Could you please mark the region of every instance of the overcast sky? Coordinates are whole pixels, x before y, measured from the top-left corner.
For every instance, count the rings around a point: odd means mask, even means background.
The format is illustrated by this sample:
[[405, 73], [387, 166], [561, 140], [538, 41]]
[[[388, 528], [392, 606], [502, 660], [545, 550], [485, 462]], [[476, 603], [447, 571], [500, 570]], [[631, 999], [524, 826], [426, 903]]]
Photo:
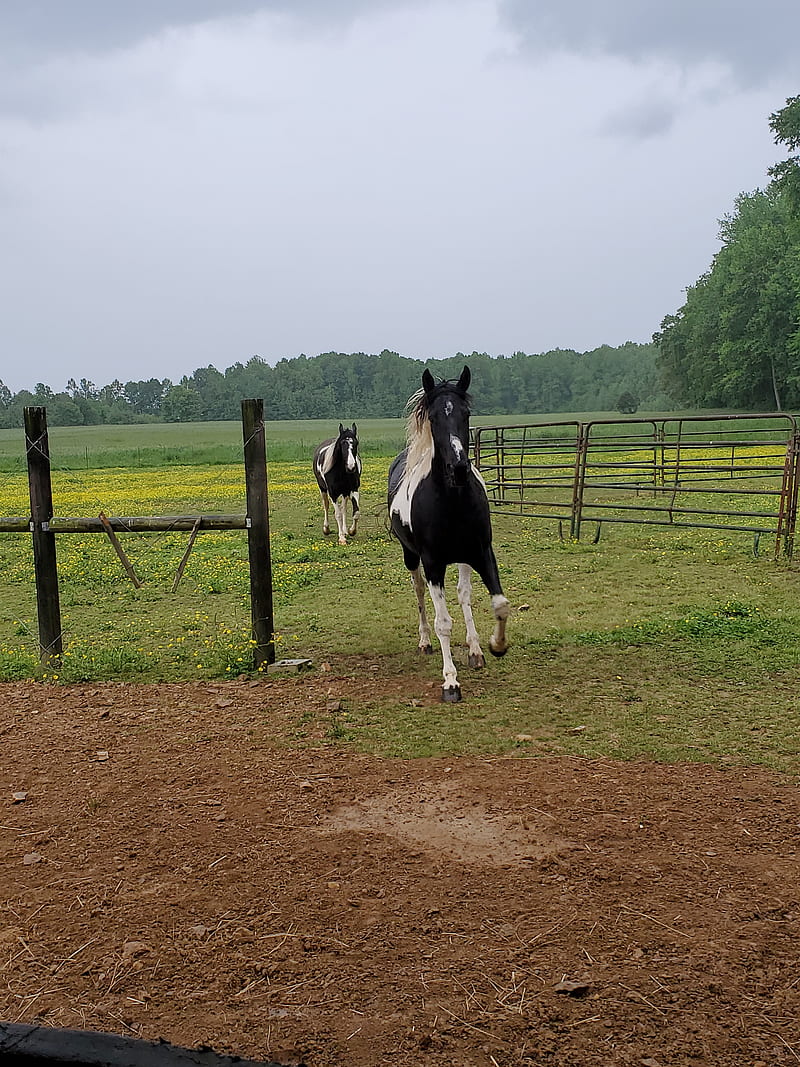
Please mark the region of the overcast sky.
[[220, 370], [258, 354], [269, 362], [327, 351], [391, 351], [421, 359], [477, 350], [496, 355], [647, 341], [711, 261], [717, 247], [718, 219], [733, 209], [736, 194], [767, 185], [767, 168], [788, 153], [773, 142], [767, 117], [800, 91], [800, 4], [793, 0], [438, 0], [23, 0], [0, 0], [0, 378], [15, 392], [42, 382], [61, 390], [69, 377], [107, 382], [182, 376], [211, 363]]

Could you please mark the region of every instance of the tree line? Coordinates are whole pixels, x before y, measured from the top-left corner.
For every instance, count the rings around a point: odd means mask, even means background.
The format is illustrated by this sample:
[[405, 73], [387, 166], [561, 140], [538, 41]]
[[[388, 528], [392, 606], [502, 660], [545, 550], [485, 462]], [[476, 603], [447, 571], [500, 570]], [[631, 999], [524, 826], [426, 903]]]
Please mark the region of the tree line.
[[663, 385], [678, 400], [694, 406], [763, 410], [800, 409], [800, 156], [800, 95], [788, 99], [785, 107], [769, 116], [775, 142], [786, 146], [792, 154], [769, 170], [772, 180], [764, 190], [739, 194], [732, 212], [721, 219], [719, 235], [721, 246], [708, 271], [686, 290], [687, 300], [675, 314], [666, 316], [654, 338]]
[[455, 378], [467, 362], [472, 370], [476, 414], [528, 414], [576, 411], [635, 411], [639, 405], [654, 411], [668, 406], [668, 399], [659, 385], [655, 345], [629, 342], [617, 347], [604, 346], [582, 353], [572, 350], [556, 350], [534, 355], [517, 352], [507, 357], [474, 352], [436, 360], [413, 360], [387, 350], [377, 354], [327, 352], [314, 357], [284, 358], [272, 367], [257, 355], [220, 371], [209, 364], [174, 384], [169, 379], [119, 382], [99, 387], [87, 379], [69, 379], [64, 390], [56, 391], [44, 384], [14, 394], [0, 382], [0, 427], [21, 426], [23, 407], [45, 405], [51, 425], [82, 425], [160, 421], [234, 420], [240, 418], [242, 397], [264, 397], [267, 419], [340, 419], [401, 417], [407, 398], [419, 388], [422, 371], [427, 365], [437, 377]]

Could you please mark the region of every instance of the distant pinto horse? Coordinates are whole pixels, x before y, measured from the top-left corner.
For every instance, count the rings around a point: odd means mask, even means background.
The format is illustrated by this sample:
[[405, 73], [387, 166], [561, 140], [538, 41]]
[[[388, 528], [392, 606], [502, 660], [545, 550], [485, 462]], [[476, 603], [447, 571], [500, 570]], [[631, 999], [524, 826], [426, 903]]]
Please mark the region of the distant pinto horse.
[[425, 581], [435, 608], [434, 628], [441, 646], [443, 659], [442, 701], [458, 702], [462, 695], [451, 650], [452, 619], [445, 603], [444, 584], [447, 565], [458, 564], [458, 599], [465, 619], [470, 668], [482, 668], [485, 663], [471, 609], [471, 573], [475, 569], [489, 591], [496, 623], [488, 645], [495, 657], [507, 652], [506, 623], [511, 607], [502, 590], [493, 548], [489, 507], [485, 484], [469, 459], [470, 371], [466, 366], [457, 381], [436, 381], [427, 369], [422, 373], [422, 388], [408, 400], [407, 448], [394, 459], [388, 477], [388, 501], [391, 529], [402, 545], [405, 565], [411, 573], [419, 610], [419, 649], [425, 653], [432, 653], [430, 630], [425, 609]]
[[[324, 512], [323, 534], [327, 535], [331, 532], [329, 518], [329, 507], [332, 500], [338, 531], [338, 539], [340, 546], [347, 543], [346, 533], [353, 537], [356, 533], [359, 516], [359, 494], [362, 465], [358, 450], [358, 440], [356, 423], [346, 429], [340, 422], [338, 437], [323, 441], [314, 452], [313, 469], [321, 493]], [[352, 509], [352, 523], [348, 532], [346, 528], [346, 503], [349, 498]]]

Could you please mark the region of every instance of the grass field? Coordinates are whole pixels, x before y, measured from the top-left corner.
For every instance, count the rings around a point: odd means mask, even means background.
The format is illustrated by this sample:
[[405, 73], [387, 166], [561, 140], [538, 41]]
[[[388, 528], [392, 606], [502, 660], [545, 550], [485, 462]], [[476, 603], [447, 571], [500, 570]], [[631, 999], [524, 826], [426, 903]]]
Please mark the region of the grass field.
[[[277, 651], [280, 657], [305, 656], [359, 679], [374, 678], [371, 697], [356, 696], [327, 723], [331, 742], [383, 754], [570, 752], [578, 755], [753, 762], [799, 772], [800, 613], [797, 570], [753, 551], [747, 534], [609, 527], [599, 543], [561, 541], [554, 522], [509, 516], [495, 518], [495, 542], [505, 589], [515, 608], [510, 621], [511, 652], [479, 674], [460, 667], [465, 703], [432, 708], [412, 694], [403, 703], [382, 698], [381, 676], [410, 674], [428, 697], [441, 682], [439, 654], [421, 660], [416, 653], [416, 609], [397, 545], [385, 533], [384, 481], [401, 423], [381, 423], [387, 456], [365, 453], [360, 536], [344, 549], [321, 535], [321, 507], [307, 457], [295, 463], [270, 456], [269, 473]], [[134, 589], [104, 536], [58, 535], [58, 554], [66, 653], [59, 668], [43, 672], [39, 665], [30, 536], [16, 533], [0, 536], [0, 680], [39, 678], [46, 682], [217, 679], [247, 674], [251, 665], [246, 536], [240, 533], [201, 533], [176, 594], [170, 589], [188, 534], [125, 534], [124, 546], [144, 585]], [[191, 430], [191, 448], [238, 448], [236, 424], [204, 424], [199, 427], [123, 427], [117, 440], [89, 431], [53, 431], [55, 511], [61, 515], [245, 512], [241, 463], [186, 463], [186, 432]], [[177, 449], [184, 464], [78, 469], [59, 459], [85, 450], [129, 453], [133, 447]], [[27, 514], [27, 478], [21, 462], [0, 475], [0, 515]], [[285, 424], [287, 448], [305, 448], [334, 425]], [[299, 676], [293, 744], [302, 745], [310, 730]], [[483, 639], [491, 628], [487, 596], [476, 588], [476, 619]], [[452, 590], [456, 641], [464, 637]]]
[[[51, 427], [48, 433], [53, 466], [73, 470], [116, 467], [151, 467], [181, 465], [239, 463], [242, 451], [242, 430], [239, 421], [220, 422], [175, 423], [66, 427]], [[338, 422], [334, 420], [300, 420], [296, 421], [270, 421], [265, 424], [269, 461], [302, 461], [311, 454], [318, 442], [337, 433]], [[388, 458], [396, 454], [404, 444], [404, 419], [357, 419], [362, 455]], [[473, 427], [575, 421], [586, 422], [598, 419], [619, 419], [617, 414], [609, 412], [583, 412], [552, 415], [477, 416], [472, 419]], [[24, 469], [25, 459], [24, 431], [20, 429], [0, 429], [0, 472]]]

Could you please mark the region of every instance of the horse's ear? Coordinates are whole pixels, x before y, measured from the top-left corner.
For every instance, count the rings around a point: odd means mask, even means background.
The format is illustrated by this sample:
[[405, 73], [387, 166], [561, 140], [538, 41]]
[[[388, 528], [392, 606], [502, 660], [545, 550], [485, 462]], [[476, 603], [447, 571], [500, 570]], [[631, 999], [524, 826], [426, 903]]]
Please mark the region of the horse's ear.
[[426, 393], [430, 393], [435, 387], [435, 381], [430, 371], [426, 368], [423, 373], [422, 378], [423, 387]]
[[344, 431], [343, 425], [341, 422], [339, 425], [339, 434], [341, 435]]
[[457, 384], [459, 389], [465, 392], [468, 390], [471, 379], [471, 373], [468, 366], [465, 366], [461, 374]]
[[357, 435], [357, 427], [355, 423], [353, 423], [352, 426], [353, 433], [356, 437]]

